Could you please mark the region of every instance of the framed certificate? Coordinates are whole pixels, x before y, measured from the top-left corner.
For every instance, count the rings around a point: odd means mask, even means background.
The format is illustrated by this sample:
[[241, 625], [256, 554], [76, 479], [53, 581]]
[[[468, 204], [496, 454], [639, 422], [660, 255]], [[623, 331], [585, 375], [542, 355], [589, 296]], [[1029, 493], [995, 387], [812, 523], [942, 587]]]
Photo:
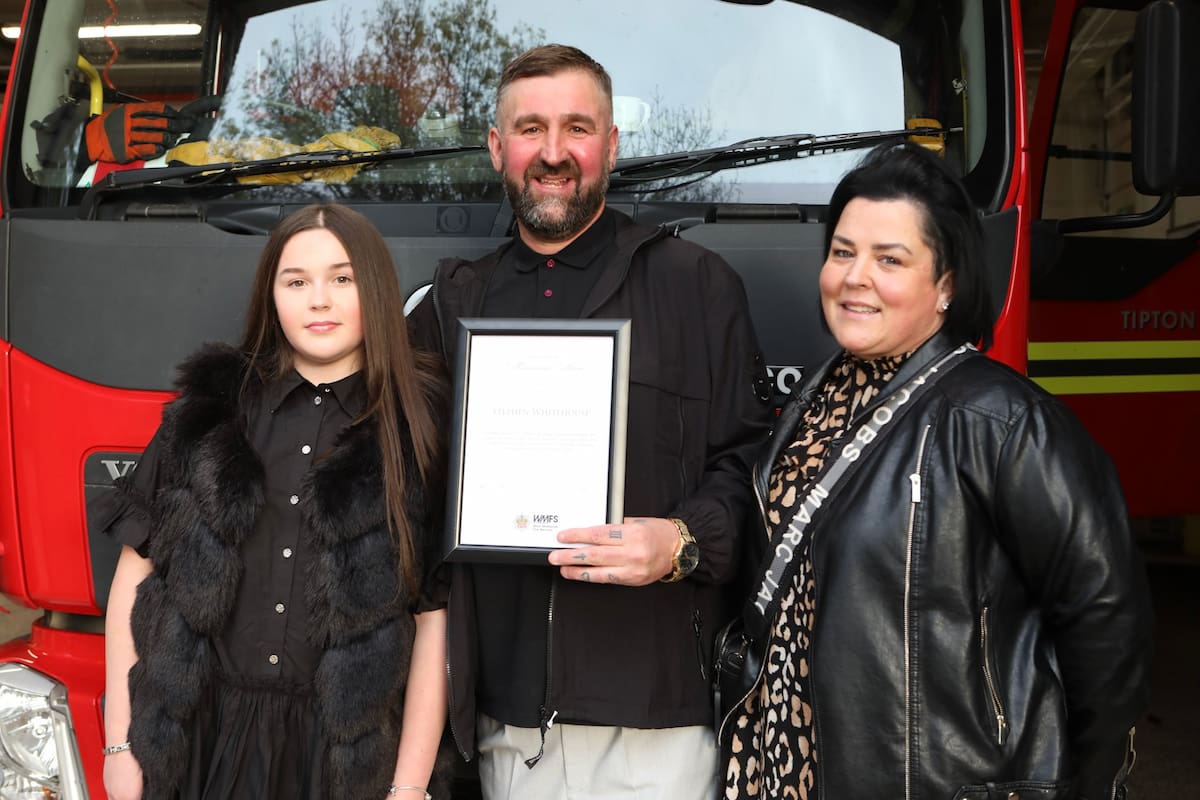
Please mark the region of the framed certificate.
[[467, 318], [460, 320], [455, 377], [455, 400], [450, 442], [445, 556], [447, 560], [545, 564], [548, 551], [561, 547], [554, 536], [560, 529], [622, 522], [623, 513], [630, 320], [552, 320]]

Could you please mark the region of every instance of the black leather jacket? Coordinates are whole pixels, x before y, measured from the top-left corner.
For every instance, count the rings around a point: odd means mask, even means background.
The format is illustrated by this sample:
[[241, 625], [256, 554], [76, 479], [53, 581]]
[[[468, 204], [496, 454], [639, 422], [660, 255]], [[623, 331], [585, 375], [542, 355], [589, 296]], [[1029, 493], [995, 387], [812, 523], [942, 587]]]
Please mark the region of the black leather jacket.
[[[822, 798], [1074, 798], [1098, 800], [1122, 796], [1128, 733], [1148, 701], [1151, 610], [1144, 572], [1128, 524], [1120, 486], [1109, 460], [1065, 406], [1007, 367], [977, 353], [940, 378], [865, 456], [860, 467], [841, 482], [813, 522], [812, 556], [817, 590], [816, 622], [810, 655]], [[800, 390], [784, 409], [754, 476], [759, 497], [765, 497], [770, 465], [793, 438], [805, 406]], [[890, 385], [895, 389], [956, 344], [938, 334], [908, 359]], [[823, 369], [809, 381], [809, 391], [821, 384]]]

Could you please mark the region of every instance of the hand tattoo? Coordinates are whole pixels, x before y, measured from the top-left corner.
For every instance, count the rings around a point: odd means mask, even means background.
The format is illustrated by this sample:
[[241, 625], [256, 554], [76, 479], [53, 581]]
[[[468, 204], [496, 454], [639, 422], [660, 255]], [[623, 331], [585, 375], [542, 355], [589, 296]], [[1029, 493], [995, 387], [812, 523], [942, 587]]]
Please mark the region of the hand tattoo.
[[587, 561], [587, 553], [580, 552], [573, 555], [573, 559], [578, 561], [585, 562]]
[[590, 582], [591, 578], [590, 577], [590, 573], [587, 571], [583, 571], [580, 575], [581, 580], [585, 581]]
[[610, 529], [609, 534], [609, 538], [615, 540], [622, 540], [622, 531], [619, 529]]

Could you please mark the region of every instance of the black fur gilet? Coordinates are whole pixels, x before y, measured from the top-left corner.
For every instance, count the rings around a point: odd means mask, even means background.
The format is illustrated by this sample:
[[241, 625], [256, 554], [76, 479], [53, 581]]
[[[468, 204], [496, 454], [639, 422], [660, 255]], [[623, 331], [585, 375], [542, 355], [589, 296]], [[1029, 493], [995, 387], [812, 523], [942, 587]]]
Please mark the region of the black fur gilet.
[[[155, 571], [139, 585], [130, 623], [139, 660], [130, 671], [131, 715], [129, 742], [144, 772], [146, 800], [174, 797], [190, 761], [192, 721], [199, 702], [215, 678], [214, 638], [219, 636], [234, 604], [243, 569], [238, 547], [252, 532], [263, 502], [264, 470], [243, 431], [238, 399], [248, 361], [238, 351], [223, 345], [208, 345], [180, 365], [179, 398], [165, 407], [160, 435], [162, 454], [160, 491], [143, 502], [153, 528], [149, 552]], [[313, 557], [306, 577], [311, 611], [308, 636], [323, 651], [313, 682], [318, 711], [329, 745], [326, 766], [330, 798], [384, 797], [395, 766], [405, 688], [415, 629], [398, 567], [399, 554], [385, 523], [381, 458], [373, 422], [367, 421], [344, 430], [332, 451], [313, 465], [299, 500]], [[430, 519], [414, 463], [406, 463], [406, 504], [415, 536]]]

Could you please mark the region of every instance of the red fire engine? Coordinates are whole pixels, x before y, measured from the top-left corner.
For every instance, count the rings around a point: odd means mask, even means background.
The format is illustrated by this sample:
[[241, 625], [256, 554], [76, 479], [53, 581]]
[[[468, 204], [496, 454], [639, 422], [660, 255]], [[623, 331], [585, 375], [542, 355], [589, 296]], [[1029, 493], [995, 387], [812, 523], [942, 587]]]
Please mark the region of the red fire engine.
[[[118, 549], [104, 533], [111, 482], [133, 469], [171, 394], [174, 365], [205, 340], [236, 340], [254, 262], [270, 228], [291, 210], [313, 201], [347, 202], [370, 216], [386, 235], [406, 290], [425, 285], [439, 257], [488, 253], [512, 230], [502, 186], [482, 150], [500, 65], [527, 46], [552, 40], [575, 43], [610, 68], [621, 144], [608, 203], [721, 253], [744, 277], [759, 334], [780, 395], [834, 346], [819, 321], [816, 274], [823, 260], [822, 224], [831, 187], [870, 144], [909, 135], [935, 149], [960, 172], [983, 216], [996, 301], [996, 357], [1024, 371], [1071, 404], [1117, 461], [1134, 513], [1145, 516], [1200, 514], [1200, 494], [1188, 456], [1200, 441], [1200, 338], [1195, 330], [1200, 294], [1200, 150], [1193, 146], [1200, 128], [1197, 0], [1060, 2], [1053, 8], [1029, 132], [1023, 32], [1019, 0], [741, 0], [588, 0], [548, 15], [538, 0], [160, 0], [0, 0], [0, 61], [9, 62], [0, 138], [0, 590], [44, 614], [27, 638], [0, 647], [0, 799], [102, 797], [103, 612]], [[110, 135], [153, 117], [154, 144], [88, 135], [90, 123], [107, 122]]]

